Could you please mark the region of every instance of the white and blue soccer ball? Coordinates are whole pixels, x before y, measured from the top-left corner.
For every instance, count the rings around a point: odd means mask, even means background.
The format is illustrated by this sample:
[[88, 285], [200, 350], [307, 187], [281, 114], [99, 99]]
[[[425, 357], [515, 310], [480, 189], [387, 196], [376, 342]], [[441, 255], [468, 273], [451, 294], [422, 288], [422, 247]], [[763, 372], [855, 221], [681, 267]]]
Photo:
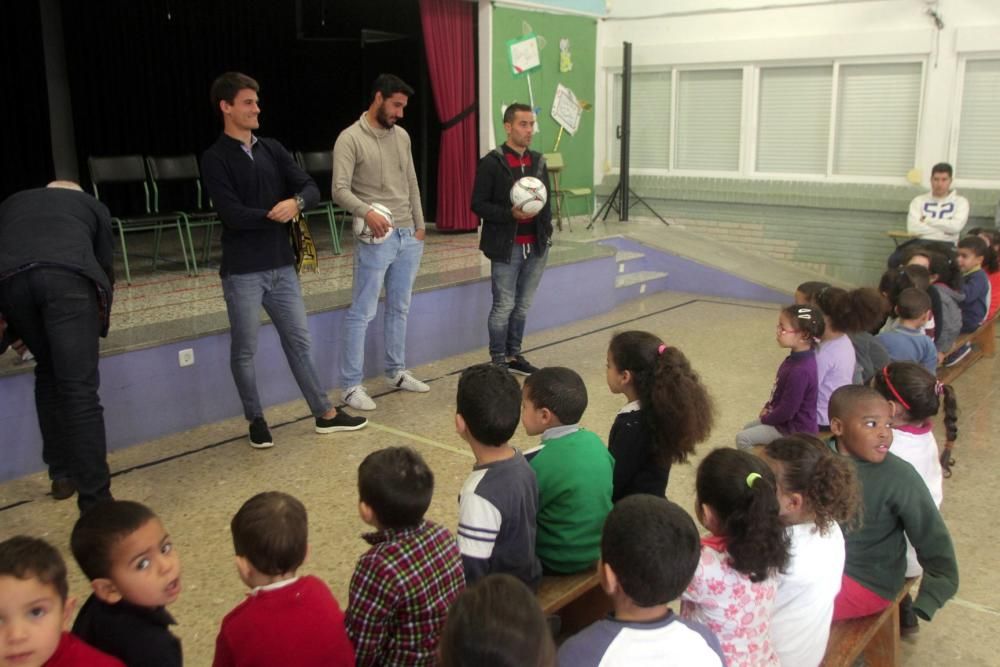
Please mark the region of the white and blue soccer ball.
[[535, 215], [541, 211], [547, 200], [547, 189], [543, 182], [538, 178], [527, 176], [517, 180], [510, 191], [510, 200], [513, 206], [530, 215]]
[[382, 244], [390, 234], [393, 226], [393, 216], [391, 210], [387, 207], [379, 203], [371, 203], [370, 208], [383, 217], [389, 223], [389, 231], [384, 235], [380, 237], [374, 236], [364, 217], [354, 217], [353, 222], [353, 231], [355, 238], [364, 243], [369, 244]]

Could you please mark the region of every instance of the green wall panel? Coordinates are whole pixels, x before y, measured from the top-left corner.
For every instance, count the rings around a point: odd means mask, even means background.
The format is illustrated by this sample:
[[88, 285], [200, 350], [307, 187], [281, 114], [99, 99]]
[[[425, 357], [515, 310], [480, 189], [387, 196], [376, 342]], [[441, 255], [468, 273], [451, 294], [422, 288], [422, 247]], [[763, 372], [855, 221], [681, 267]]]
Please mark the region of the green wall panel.
[[[492, 57], [493, 107], [492, 112], [497, 146], [506, 140], [502, 122], [501, 105], [516, 102], [529, 103], [528, 81], [525, 77], [515, 78], [509, 64], [507, 42], [524, 34], [523, 23], [529, 24], [534, 34], [544, 37], [546, 44], [540, 51], [541, 68], [530, 74], [535, 107], [541, 109], [538, 118], [540, 131], [533, 138], [532, 149], [543, 153], [552, 152], [559, 128], [550, 114], [557, 84], [561, 83], [572, 90], [579, 99], [594, 103], [595, 85], [596, 19], [497, 7], [493, 11], [493, 52]], [[584, 111], [576, 135], [564, 133], [559, 149], [566, 165], [561, 175], [562, 188], [593, 187], [594, 141], [595, 112]], [[559, 71], [560, 48], [559, 43], [562, 38], [569, 38], [573, 68], [565, 74]], [[586, 213], [587, 203], [583, 198], [567, 198], [568, 215], [577, 215]]]

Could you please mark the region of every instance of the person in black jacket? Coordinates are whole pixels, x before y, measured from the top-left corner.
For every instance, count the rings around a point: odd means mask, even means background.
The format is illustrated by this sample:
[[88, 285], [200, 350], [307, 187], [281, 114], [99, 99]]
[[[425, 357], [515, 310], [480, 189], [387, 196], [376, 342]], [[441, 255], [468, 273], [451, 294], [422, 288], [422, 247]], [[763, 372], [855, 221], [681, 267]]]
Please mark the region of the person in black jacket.
[[527, 313], [543, 273], [552, 236], [551, 205], [548, 199], [540, 212], [532, 216], [513, 206], [510, 200], [510, 190], [517, 180], [525, 176], [537, 177], [549, 188], [548, 172], [542, 154], [529, 150], [534, 128], [534, 114], [528, 105], [516, 103], [509, 106], [504, 113], [504, 128], [507, 134], [506, 142], [479, 159], [470, 208], [483, 220], [480, 249], [491, 261], [493, 304], [488, 318], [489, 348], [492, 362], [518, 374], [529, 375], [537, 369], [520, 354]]
[[362, 429], [368, 421], [335, 409], [321, 385], [310, 353], [311, 341], [293, 252], [289, 240], [288, 225], [301, 211], [315, 206], [320, 198], [318, 187], [278, 141], [255, 136], [254, 131], [259, 128], [258, 82], [242, 73], [229, 72], [217, 77], [211, 88], [212, 103], [223, 119], [223, 133], [202, 156], [201, 171], [206, 188], [223, 223], [221, 277], [231, 330], [231, 369], [249, 426], [249, 445], [260, 450], [274, 446], [258, 393], [254, 363], [262, 306], [273, 322], [291, 371], [315, 419], [315, 432], [324, 433]]
[[99, 397], [99, 338], [107, 335], [113, 292], [112, 228], [109, 210], [71, 181], [55, 181], [45, 188], [27, 190], [12, 195], [0, 205], [0, 305], [11, 339], [21, 338], [35, 357], [36, 407], [43, 444], [43, 460], [48, 465], [53, 497], [64, 499], [79, 491], [78, 504], [81, 510], [111, 496], [103, 410]]

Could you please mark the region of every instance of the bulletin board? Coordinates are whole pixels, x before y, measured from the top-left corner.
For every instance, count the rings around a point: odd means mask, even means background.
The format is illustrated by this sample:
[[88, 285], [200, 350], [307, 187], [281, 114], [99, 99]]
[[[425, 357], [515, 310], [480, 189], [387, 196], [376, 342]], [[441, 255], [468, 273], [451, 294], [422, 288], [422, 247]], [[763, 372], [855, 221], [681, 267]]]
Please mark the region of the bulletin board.
[[[505, 141], [501, 105], [516, 102], [529, 103], [528, 82], [524, 75], [514, 78], [507, 43], [524, 35], [524, 23], [530, 24], [532, 34], [545, 38], [545, 46], [539, 50], [541, 66], [530, 73], [539, 129], [532, 142], [532, 149], [542, 153], [551, 152], [559, 129], [558, 125], [550, 114], [559, 84], [571, 89], [578, 99], [595, 102], [597, 24], [594, 18], [554, 14], [501, 7], [493, 7], [493, 52], [492, 57], [493, 117], [497, 146]], [[559, 146], [565, 165], [561, 178], [562, 188], [593, 187], [595, 109], [581, 115], [577, 131], [571, 136], [564, 136]], [[559, 70], [559, 41], [563, 38], [569, 38], [573, 65], [572, 70], [563, 74]], [[567, 214], [582, 215], [586, 213], [586, 201], [571, 197], [567, 202]]]

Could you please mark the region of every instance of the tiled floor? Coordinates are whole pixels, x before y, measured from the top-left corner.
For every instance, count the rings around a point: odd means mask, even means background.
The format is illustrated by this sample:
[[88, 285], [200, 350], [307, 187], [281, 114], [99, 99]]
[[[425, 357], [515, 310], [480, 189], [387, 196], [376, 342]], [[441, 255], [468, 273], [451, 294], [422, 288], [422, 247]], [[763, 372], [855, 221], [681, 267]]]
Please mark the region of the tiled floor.
[[[416, 448], [426, 459], [436, 475], [436, 492], [428, 517], [453, 529], [456, 522], [457, 494], [473, 460], [454, 430], [454, 394], [459, 370], [486, 357], [483, 349], [414, 369], [418, 376], [429, 379], [433, 391], [422, 395], [394, 393], [380, 397], [369, 428], [357, 433], [322, 436], [313, 433], [305, 404], [300, 401], [267, 410], [277, 444], [273, 450], [255, 451], [247, 447], [243, 420], [228, 420], [114, 453], [110, 465], [120, 473], [113, 481], [115, 495], [147, 503], [161, 514], [179, 549], [184, 569], [182, 595], [173, 608], [188, 665], [209, 665], [220, 619], [245, 593], [233, 566], [228, 522], [239, 505], [252, 494], [265, 489], [281, 489], [297, 495], [310, 510], [311, 556], [304, 569], [327, 580], [339, 601], [346, 603], [348, 581], [356, 558], [366, 547], [359, 537], [364, 528], [357, 516], [356, 469], [363, 456], [381, 447], [403, 444]], [[528, 337], [528, 358], [538, 365], [566, 365], [575, 369], [586, 379], [591, 401], [582, 423], [605, 438], [622, 398], [609, 394], [604, 379], [606, 345], [613, 331], [628, 328], [649, 329], [685, 351], [713, 394], [718, 414], [713, 435], [699, 450], [702, 455], [714, 447], [731, 446], [734, 433], [759, 410], [783, 353], [773, 344], [774, 306], [663, 292], [623, 306], [605, 315]], [[956, 472], [945, 484], [944, 511], [958, 550], [962, 575], [960, 594], [912, 641], [905, 642], [905, 665], [997, 665], [1000, 646], [1000, 583], [994, 563], [997, 533], [989, 517], [996, 513], [994, 434], [998, 427], [1000, 358], [982, 361], [956, 383], [962, 410]], [[46, 537], [68, 555], [67, 540], [76, 512], [73, 501], [57, 502], [46, 496], [46, 478], [39, 474], [0, 485], [0, 506], [17, 505], [0, 512], [0, 540], [20, 532]], [[686, 508], [693, 505], [693, 464], [674, 467], [667, 495]], [[71, 566], [71, 593], [85, 597], [88, 587], [75, 565]], [[523, 447], [533, 442], [520, 430], [514, 443]]]
[[[437, 486], [428, 518], [455, 529], [458, 492], [473, 460], [453, 429], [457, 372], [486, 358], [483, 349], [413, 369], [433, 387], [429, 394], [386, 394], [377, 379], [369, 383], [379, 405], [367, 430], [352, 434], [316, 435], [302, 400], [267, 410], [277, 447], [260, 452], [247, 447], [244, 420], [232, 419], [112, 453], [114, 495], [147, 503], [161, 514], [181, 553], [184, 591], [173, 608], [188, 665], [209, 665], [220, 619], [245, 593], [233, 566], [229, 521], [240, 504], [254, 493], [272, 488], [298, 495], [310, 511], [311, 556], [303, 571], [325, 578], [342, 604], [347, 604], [347, 585], [356, 559], [366, 548], [359, 536], [365, 527], [357, 517], [356, 468], [365, 455], [381, 447], [403, 444], [417, 448], [434, 470]], [[783, 352], [772, 343], [776, 310], [772, 305], [663, 292], [622, 306], [605, 315], [527, 337], [527, 355], [534, 364], [571, 366], [586, 380], [591, 402], [582, 424], [605, 438], [622, 399], [609, 393], [604, 378], [605, 348], [613, 331], [630, 328], [651, 330], [685, 351], [713, 394], [718, 414], [713, 435], [698, 451], [702, 455], [715, 447], [731, 446], [734, 434], [755, 415], [766, 398]], [[956, 383], [961, 411], [956, 475], [945, 482], [944, 512], [958, 551], [962, 577], [960, 594], [912, 641], [904, 642], [906, 665], [997, 665], [1000, 643], [1000, 587], [993, 559], [997, 535], [989, 517], [995, 513], [995, 464], [990, 452], [998, 427], [1000, 357], [980, 362]], [[48, 496], [45, 475], [39, 474], [0, 484], [0, 532], [0, 540], [20, 532], [45, 537], [59, 547], [71, 563], [71, 593], [82, 598], [89, 588], [68, 553], [68, 535], [77, 515], [73, 501], [55, 502]], [[655, 224], [633, 225], [627, 230], [645, 242], [710, 262], [768, 286], [789, 290], [806, 277], [796, 269], [783, 268]], [[449, 269], [478, 275], [481, 269], [473, 235], [441, 238], [443, 261], [468, 262], [465, 268], [449, 263]], [[161, 292], [145, 295], [138, 284], [121, 295], [120, 323], [143, 321], [141, 300], [170, 302]], [[692, 507], [695, 458], [692, 464], [674, 467], [667, 495], [685, 507]], [[220, 302], [216, 275], [178, 281], [184, 307], [200, 289], [206, 302]], [[347, 259], [332, 259], [323, 272], [348, 275]], [[591, 237], [578, 224], [566, 247]], [[513, 442], [524, 447], [533, 442], [520, 431]], [[615, 233], [619, 228], [598, 226], [597, 234]]]

